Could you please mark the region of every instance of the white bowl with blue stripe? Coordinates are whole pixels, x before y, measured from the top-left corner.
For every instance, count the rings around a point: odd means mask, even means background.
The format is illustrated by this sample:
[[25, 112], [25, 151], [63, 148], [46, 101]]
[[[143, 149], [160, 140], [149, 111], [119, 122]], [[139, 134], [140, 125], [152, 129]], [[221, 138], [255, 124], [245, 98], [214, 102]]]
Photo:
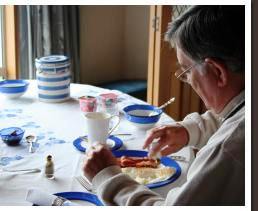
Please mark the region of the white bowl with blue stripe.
[[29, 85], [29, 82], [24, 80], [5, 80], [0, 82], [0, 93], [6, 97], [7, 98], [12, 99], [21, 97], [27, 90]]
[[51, 103], [62, 102], [68, 100], [70, 97], [70, 84], [71, 78], [70, 71], [65, 72], [61, 73], [57, 73], [54, 75], [43, 72], [38, 72], [37, 70], [37, 75], [38, 95], [39, 101]]
[[141, 104], [133, 104], [135, 105], [130, 105], [124, 108], [123, 111], [125, 115], [125, 118], [135, 126], [140, 129], [149, 129], [155, 126], [155, 125], [159, 120], [163, 111], [157, 107], [151, 105]]

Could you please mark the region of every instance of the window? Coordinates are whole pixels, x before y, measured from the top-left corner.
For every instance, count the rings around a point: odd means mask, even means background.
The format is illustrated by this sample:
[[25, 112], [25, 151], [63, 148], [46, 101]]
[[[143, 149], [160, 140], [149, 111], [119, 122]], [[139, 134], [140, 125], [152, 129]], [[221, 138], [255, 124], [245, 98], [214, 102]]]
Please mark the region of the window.
[[4, 60], [5, 57], [4, 52], [4, 26], [3, 28], [4, 22], [4, 6], [2, 5], [0, 5], [0, 81], [4, 79], [2, 78], [6, 78], [6, 74]]
[[174, 5], [173, 8], [173, 15], [172, 19], [174, 20], [175, 19], [180, 15], [191, 6], [189, 5]]

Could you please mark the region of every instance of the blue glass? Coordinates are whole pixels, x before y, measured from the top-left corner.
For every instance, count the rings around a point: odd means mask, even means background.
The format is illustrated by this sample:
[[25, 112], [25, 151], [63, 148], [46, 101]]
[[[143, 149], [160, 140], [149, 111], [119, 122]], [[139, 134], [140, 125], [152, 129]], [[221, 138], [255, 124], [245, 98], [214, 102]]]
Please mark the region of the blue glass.
[[2, 139], [7, 145], [14, 146], [19, 144], [22, 139], [24, 135], [24, 131], [25, 132], [23, 129], [16, 127], [12, 127], [8, 128], [5, 128], [0, 131], [0, 135]]

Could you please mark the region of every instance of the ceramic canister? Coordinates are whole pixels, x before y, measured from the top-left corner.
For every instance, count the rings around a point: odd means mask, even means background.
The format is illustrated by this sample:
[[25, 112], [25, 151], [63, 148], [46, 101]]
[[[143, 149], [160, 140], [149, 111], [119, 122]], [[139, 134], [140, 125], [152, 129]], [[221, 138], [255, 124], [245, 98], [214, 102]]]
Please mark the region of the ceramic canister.
[[36, 59], [35, 64], [37, 69], [37, 73], [38, 95], [39, 100], [45, 102], [53, 103], [58, 102], [62, 102], [68, 100], [70, 97], [70, 79], [71, 81], [70, 65], [68, 57], [60, 55], [52, 55], [54, 56], [49, 56]]

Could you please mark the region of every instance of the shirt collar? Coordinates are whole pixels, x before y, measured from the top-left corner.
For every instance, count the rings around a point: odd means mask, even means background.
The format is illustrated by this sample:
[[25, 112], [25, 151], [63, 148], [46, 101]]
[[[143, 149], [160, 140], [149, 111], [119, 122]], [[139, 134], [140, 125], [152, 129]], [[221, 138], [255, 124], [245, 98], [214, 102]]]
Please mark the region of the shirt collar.
[[229, 102], [219, 114], [216, 114], [220, 117], [218, 118], [223, 121], [228, 114], [236, 107], [244, 101], [245, 101], [245, 90], [242, 91]]

